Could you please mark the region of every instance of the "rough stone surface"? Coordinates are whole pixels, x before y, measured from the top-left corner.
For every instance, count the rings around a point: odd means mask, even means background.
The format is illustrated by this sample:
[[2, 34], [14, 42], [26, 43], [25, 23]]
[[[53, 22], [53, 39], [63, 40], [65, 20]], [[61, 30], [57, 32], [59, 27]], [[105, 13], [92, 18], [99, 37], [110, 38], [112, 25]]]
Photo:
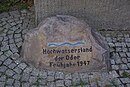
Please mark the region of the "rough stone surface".
[[[108, 69], [109, 59], [109, 49], [107, 44], [106, 43], [104, 38], [98, 33], [92, 30], [91, 29], [85, 22], [81, 21], [74, 17], [70, 16], [61, 15], [57, 15], [56, 17], [47, 18], [47, 19], [40, 23], [38, 27], [34, 30], [30, 31], [25, 37], [25, 40], [22, 49], [22, 56], [24, 59], [25, 60], [30, 63], [37, 67], [53, 70], [60, 70], [73, 72], [94, 71], [99, 71], [97, 70], [103, 71]], [[63, 52], [58, 53], [56, 52], [61, 51]]]
[[93, 28], [101, 30], [130, 30], [130, 21], [129, 23], [130, 17], [130, 9], [129, 11], [130, 5], [129, 6], [130, 2], [129, 0], [43, 0], [34, 0], [35, 4], [36, 20], [39, 24], [44, 18], [56, 15], [70, 15], [83, 19]]

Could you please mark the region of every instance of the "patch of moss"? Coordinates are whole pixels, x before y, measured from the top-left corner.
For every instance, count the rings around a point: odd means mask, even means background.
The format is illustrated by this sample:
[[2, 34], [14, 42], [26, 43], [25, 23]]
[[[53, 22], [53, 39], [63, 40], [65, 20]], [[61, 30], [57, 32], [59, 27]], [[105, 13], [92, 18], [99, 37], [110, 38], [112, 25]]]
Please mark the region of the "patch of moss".
[[124, 71], [122, 74], [123, 77], [126, 78], [130, 78], [130, 73]]

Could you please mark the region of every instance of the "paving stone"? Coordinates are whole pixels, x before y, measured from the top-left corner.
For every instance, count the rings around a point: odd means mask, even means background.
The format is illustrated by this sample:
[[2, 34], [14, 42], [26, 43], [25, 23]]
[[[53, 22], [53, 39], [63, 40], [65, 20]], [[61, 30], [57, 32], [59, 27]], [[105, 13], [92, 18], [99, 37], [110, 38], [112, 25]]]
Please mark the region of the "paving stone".
[[16, 34], [15, 33], [14, 38], [20, 38], [21, 36], [21, 34]]
[[6, 25], [2, 27], [7, 29], [11, 28], [10, 24], [6, 23]]
[[0, 82], [0, 86], [3, 87], [5, 87], [5, 82]]
[[70, 87], [71, 84], [72, 86], [72, 81], [70, 80], [64, 80], [65, 84], [65, 86]]
[[20, 57], [21, 56], [17, 53], [14, 53], [11, 57], [12, 59], [16, 59]]
[[22, 87], [29, 87], [29, 83], [25, 82], [27, 83], [22, 83]]
[[130, 63], [127, 63], [128, 68], [130, 69]]
[[20, 74], [22, 71], [20, 68], [17, 67], [13, 69], [16, 73]]
[[11, 16], [16, 17], [14, 18], [20, 17], [20, 13], [16, 10], [17, 11], [13, 11], [9, 12]]
[[130, 57], [130, 52], [125, 53], [127, 54], [127, 57]]
[[9, 44], [13, 44], [14, 42], [14, 40], [13, 39], [9, 39]]
[[53, 82], [48, 82], [47, 85], [49, 87], [59, 87], [54, 85], [56, 84]]
[[115, 63], [116, 61], [116, 65], [117, 64], [123, 63], [122, 62], [120, 58], [116, 58]]
[[9, 58], [5, 60], [3, 64], [7, 66], [11, 64], [12, 62], [13, 61]]
[[31, 76], [30, 75], [29, 81], [32, 85], [33, 84], [37, 81], [37, 77]]
[[47, 79], [47, 81], [54, 81], [54, 79], [55, 81], [54, 76], [48, 76]]
[[55, 73], [55, 79], [64, 79], [64, 73], [62, 72], [59, 72]]
[[10, 48], [13, 53], [17, 53], [18, 51], [18, 49], [14, 47], [12, 48], [13, 47]]
[[119, 53], [121, 57], [127, 57], [125, 53], [123, 52], [121, 52]]
[[12, 77], [16, 80], [20, 80], [21, 76], [20, 74], [16, 74]]
[[[6, 33], [9, 35], [13, 35], [14, 31], [10, 30]], [[13, 38], [12, 36], [11, 38]]]
[[9, 16], [10, 15], [6, 12], [4, 12], [0, 14], [0, 18], [4, 18]]
[[71, 73], [67, 73], [69, 74], [65, 74], [65, 79], [67, 80], [68, 79], [72, 79], [72, 77]]
[[17, 47], [21, 47], [23, 43], [22, 41], [17, 43], [16, 42]]
[[0, 60], [3, 61], [7, 59], [7, 55], [6, 57], [4, 54], [0, 56]]
[[24, 63], [21, 63], [17, 66], [22, 69], [22, 70], [26, 68], [28, 66]]
[[3, 45], [5, 46], [1, 47], [1, 51], [5, 51], [9, 50], [9, 46], [7, 45]]
[[31, 67], [27, 67], [24, 71], [25, 73], [29, 73], [32, 72], [32, 68]]
[[[20, 34], [22, 31], [22, 29], [18, 29], [14, 32], [17, 34]], [[17, 35], [16, 37], [18, 37]], [[20, 35], [20, 37], [21, 37], [21, 36]]]
[[21, 81], [24, 82], [30, 81], [29, 80], [30, 74], [24, 73], [23, 73]]
[[14, 79], [9, 79], [11, 78], [7, 79], [6, 84], [8, 85], [12, 85], [14, 81]]
[[36, 76], [38, 76], [39, 72], [39, 70], [37, 69], [33, 69], [31, 73], [31, 75]]
[[59, 87], [63, 87], [64, 85], [64, 81], [62, 80], [57, 80], [56, 82], [56, 86]]
[[111, 64], [115, 64], [115, 60], [113, 59], [110, 60]]
[[8, 69], [7, 68], [6, 66], [0, 66], [0, 72], [4, 72]]
[[16, 45], [17, 43], [22, 42], [22, 38], [18, 38], [16, 39], [15, 40]]
[[47, 78], [47, 72], [45, 71], [41, 71], [40, 73], [39, 71], [39, 76], [43, 78]]
[[41, 79], [37, 81], [42, 85], [46, 85], [47, 84], [47, 80], [45, 79]]
[[126, 64], [121, 64], [120, 67], [120, 69], [124, 70], [127, 69], [128, 69], [128, 68]]
[[119, 77], [118, 73], [116, 71], [113, 71], [109, 72], [112, 77], [115, 77], [113, 78]]
[[10, 76], [12, 76], [16, 73], [10, 69], [8, 69], [7, 71], [6, 69], [6, 74]]
[[5, 51], [5, 55], [8, 57], [9, 57], [13, 54], [10, 50], [6, 52]]
[[125, 38], [125, 42], [130, 42], [130, 38]]
[[130, 83], [130, 79], [128, 78], [120, 78], [120, 80], [124, 83]]
[[6, 76], [4, 75], [3, 74], [0, 78], [0, 82], [5, 82], [6, 80]]
[[126, 58], [122, 58], [122, 62], [124, 63], [128, 63], [127, 59]]
[[14, 85], [14, 87], [20, 87], [20, 81], [15, 80]]
[[18, 25], [11, 27], [10, 30], [15, 31], [19, 28], [15, 26], [17, 26]]

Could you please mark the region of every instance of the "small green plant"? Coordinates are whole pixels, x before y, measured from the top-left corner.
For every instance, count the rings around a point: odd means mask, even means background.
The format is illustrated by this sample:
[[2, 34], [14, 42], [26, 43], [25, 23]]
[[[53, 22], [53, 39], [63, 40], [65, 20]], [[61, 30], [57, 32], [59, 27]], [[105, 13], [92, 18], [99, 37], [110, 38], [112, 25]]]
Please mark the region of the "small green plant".
[[109, 84], [107, 84], [103, 87], [118, 87], [117, 83], [116, 83], [115, 79], [113, 79], [109, 81]]
[[130, 73], [124, 71], [122, 74], [123, 77], [126, 78], [130, 78]]
[[80, 86], [82, 87], [88, 84], [87, 82], [80, 80], [80, 82], [72, 85], [75, 86], [73, 87]]

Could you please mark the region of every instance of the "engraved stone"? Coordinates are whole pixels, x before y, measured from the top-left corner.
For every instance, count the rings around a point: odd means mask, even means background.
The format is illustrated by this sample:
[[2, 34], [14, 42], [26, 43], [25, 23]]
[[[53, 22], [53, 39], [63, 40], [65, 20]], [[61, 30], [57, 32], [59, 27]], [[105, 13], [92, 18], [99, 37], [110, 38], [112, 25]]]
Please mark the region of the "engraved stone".
[[32, 30], [25, 35], [25, 40], [23, 45], [21, 54], [24, 60], [38, 68], [43, 69], [55, 70], [72, 72], [97, 71], [104, 71], [108, 70], [109, 66], [109, 52], [107, 43], [106, 43], [104, 38], [97, 32], [90, 28], [85, 22], [78, 19], [74, 17], [65, 15], [58, 15], [54, 17], [47, 18], [39, 24], [39, 26], [34, 30]]

